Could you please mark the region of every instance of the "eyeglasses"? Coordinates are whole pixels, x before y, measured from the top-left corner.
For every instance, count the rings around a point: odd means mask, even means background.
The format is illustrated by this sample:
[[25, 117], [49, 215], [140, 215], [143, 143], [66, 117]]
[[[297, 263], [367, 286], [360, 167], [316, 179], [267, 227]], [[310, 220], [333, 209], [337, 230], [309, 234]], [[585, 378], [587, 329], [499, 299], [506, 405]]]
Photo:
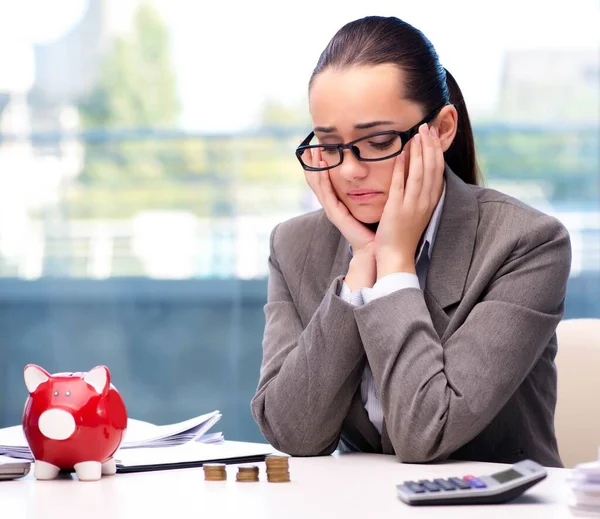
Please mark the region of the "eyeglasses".
[[[445, 101], [418, 123], [406, 131], [384, 131], [376, 133], [357, 139], [346, 144], [309, 144], [315, 135], [312, 131], [296, 149], [295, 154], [304, 169], [308, 171], [321, 171], [337, 167], [342, 163], [345, 149], [349, 149], [358, 160], [368, 162], [374, 162], [388, 159], [400, 154], [408, 142], [418, 131], [420, 126], [433, 120], [447, 103]], [[307, 160], [311, 159], [313, 154], [317, 149], [321, 149], [321, 156], [327, 163], [328, 167], [314, 167], [303, 161], [303, 153], [308, 152]]]

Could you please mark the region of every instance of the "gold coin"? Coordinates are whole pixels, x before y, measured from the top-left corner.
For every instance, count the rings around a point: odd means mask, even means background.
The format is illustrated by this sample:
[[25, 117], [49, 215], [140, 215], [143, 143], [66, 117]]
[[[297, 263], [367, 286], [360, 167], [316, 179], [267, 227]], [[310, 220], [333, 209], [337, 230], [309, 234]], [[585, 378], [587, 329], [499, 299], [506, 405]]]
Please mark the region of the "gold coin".
[[238, 469], [239, 472], [257, 472], [259, 471], [259, 467], [257, 466], [242, 466], [238, 467]]
[[279, 457], [275, 457], [273, 458], [267, 458], [265, 459], [265, 463], [269, 465], [272, 464], [289, 464], [289, 458]]
[[204, 463], [203, 466], [206, 481], [225, 481], [227, 477], [225, 466], [225, 464], [219, 463]]

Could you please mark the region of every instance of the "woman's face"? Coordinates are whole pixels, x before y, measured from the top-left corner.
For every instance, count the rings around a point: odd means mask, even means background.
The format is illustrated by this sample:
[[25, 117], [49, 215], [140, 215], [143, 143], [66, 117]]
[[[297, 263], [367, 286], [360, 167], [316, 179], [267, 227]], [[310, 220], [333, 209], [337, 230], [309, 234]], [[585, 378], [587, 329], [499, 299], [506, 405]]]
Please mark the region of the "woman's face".
[[[337, 144], [344, 143], [379, 132], [389, 130], [405, 131], [419, 122], [425, 115], [419, 105], [402, 97], [402, 73], [395, 65], [382, 65], [353, 67], [342, 70], [327, 69], [316, 76], [311, 86], [309, 104], [316, 138], [320, 144]], [[345, 150], [342, 164], [329, 170], [332, 184], [339, 199], [345, 204], [356, 219], [364, 223], [374, 223], [379, 221], [387, 199], [396, 157], [376, 162], [359, 161], [349, 150]], [[308, 172], [315, 175], [324, 174], [320, 172]], [[409, 153], [410, 144], [404, 148]], [[322, 160], [328, 161], [325, 155]]]

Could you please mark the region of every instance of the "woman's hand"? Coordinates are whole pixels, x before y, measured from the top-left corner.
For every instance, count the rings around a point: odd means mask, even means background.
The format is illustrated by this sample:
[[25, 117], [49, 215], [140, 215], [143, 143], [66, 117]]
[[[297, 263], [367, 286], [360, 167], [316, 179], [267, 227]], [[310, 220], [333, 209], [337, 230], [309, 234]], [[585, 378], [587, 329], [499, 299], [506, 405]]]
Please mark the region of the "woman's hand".
[[406, 149], [396, 158], [390, 190], [374, 242], [378, 279], [395, 272], [408, 272], [415, 273], [415, 255], [420, 239], [426, 228], [443, 190], [444, 157], [441, 145], [435, 128], [429, 128], [424, 124], [410, 142], [410, 161], [408, 175], [405, 182]]
[[[369, 229], [363, 224], [354, 218], [346, 206], [337, 196], [334, 190], [330, 179], [329, 170], [317, 171], [305, 171], [305, 175], [307, 182], [317, 197], [319, 202], [324, 210], [326, 215], [333, 225], [335, 225], [352, 247], [355, 254], [363, 249], [367, 249], [373, 241], [375, 237], [375, 233]], [[327, 167], [327, 163], [322, 159], [321, 150], [317, 147], [310, 156], [310, 150], [305, 151], [304, 161], [316, 167]]]

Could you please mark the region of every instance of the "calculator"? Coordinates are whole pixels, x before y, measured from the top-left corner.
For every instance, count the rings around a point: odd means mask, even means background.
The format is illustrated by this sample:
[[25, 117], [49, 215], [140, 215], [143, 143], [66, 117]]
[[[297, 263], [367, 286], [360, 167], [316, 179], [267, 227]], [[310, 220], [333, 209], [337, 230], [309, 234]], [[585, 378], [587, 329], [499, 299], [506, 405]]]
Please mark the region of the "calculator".
[[517, 497], [534, 485], [546, 478], [547, 472], [543, 466], [531, 460], [524, 460], [513, 465], [509, 468], [489, 475], [454, 477], [442, 479], [407, 481], [396, 486], [398, 497], [406, 504], [415, 506], [428, 505], [496, 504], [509, 501]]

